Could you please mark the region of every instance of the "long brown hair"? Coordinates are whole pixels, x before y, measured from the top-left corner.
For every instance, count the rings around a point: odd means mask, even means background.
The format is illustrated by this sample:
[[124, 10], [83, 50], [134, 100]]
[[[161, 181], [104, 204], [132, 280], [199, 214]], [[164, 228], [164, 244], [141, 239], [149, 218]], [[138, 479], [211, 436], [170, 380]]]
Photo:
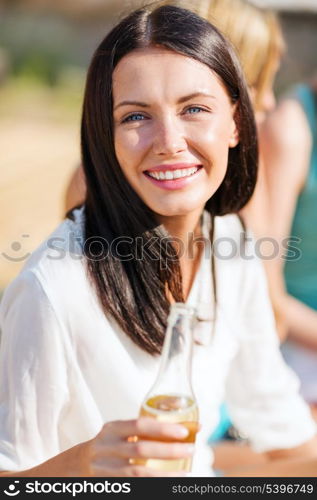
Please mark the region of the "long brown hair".
[[[87, 185], [87, 193], [85, 209], [85, 237], [89, 244], [86, 249], [88, 275], [96, 291], [105, 314], [116, 321], [133, 342], [150, 354], [159, 354], [163, 343], [169, 306], [166, 293], [167, 286], [176, 301], [183, 302], [182, 279], [179, 262], [175, 248], [164, 227], [159, 225], [154, 213], [142, 201], [126, 180], [115, 155], [113, 125], [112, 76], [115, 67], [124, 56], [135, 49], [160, 46], [197, 60], [206, 65], [221, 79], [232, 102], [236, 104], [236, 119], [238, 123], [240, 142], [235, 148], [230, 149], [226, 176], [217, 191], [207, 202], [205, 207], [212, 216], [238, 212], [248, 201], [254, 189], [257, 169], [257, 144], [255, 124], [246, 84], [238, 61], [230, 45], [215, 27], [190, 11], [172, 6], [163, 6], [143, 8], [133, 12], [114, 27], [101, 43], [94, 54], [88, 73], [83, 108], [81, 136], [82, 140], [82, 157]], [[140, 259], [140, 240], [145, 250]], [[112, 244], [120, 238], [120, 248]], [[99, 250], [104, 244], [104, 256]]]

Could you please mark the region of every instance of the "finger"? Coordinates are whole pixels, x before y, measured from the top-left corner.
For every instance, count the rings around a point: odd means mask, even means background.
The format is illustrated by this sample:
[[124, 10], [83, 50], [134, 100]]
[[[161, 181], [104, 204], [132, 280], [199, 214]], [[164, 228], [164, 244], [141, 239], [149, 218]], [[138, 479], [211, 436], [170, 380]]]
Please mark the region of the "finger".
[[94, 477], [186, 477], [187, 473], [184, 471], [162, 471], [149, 468], [144, 466], [140, 466], [136, 465], [123, 467], [113, 467], [105, 466], [101, 463], [91, 468], [91, 476]]
[[[93, 464], [90, 469], [90, 476], [93, 477], [120, 477], [124, 476], [125, 465], [123, 464], [120, 466], [114, 466], [107, 464], [106, 466], [101, 460], [101, 462]], [[127, 464], [126, 468], [128, 468]]]
[[125, 457], [109, 456], [108, 454], [107, 456], [100, 454], [100, 455], [95, 457], [91, 462], [92, 467], [104, 467], [106, 466], [112, 468], [121, 468], [126, 466], [130, 464], [130, 459]]
[[102, 457], [95, 458], [90, 464], [90, 473], [94, 476], [110, 476], [117, 475], [119, 470], [123, 468], [128, 466], [130, 463], [129, 459], [125, 458], [109, 457], [107, 456], [106, 458], [101, 456]]
[[[124, 458], [145, 458], [168, 459], [188, 458], [192, 456], [194, 451], [194, 447], [192, 444], [176, 443], [167, 443], [156, 441], [144, 441], [140, 440], [136, 442], [124, 442], [118, 443], [114, 446], [108, 446], [107, 454], [117, 457]], [[99, 452], [102, 453], [102, 448]]]
[[138, 466], [130, 466], [120, 471], [126, 476], [131, 477], [186, 477], [188, 474], [184, 471], [166, 471], [158, 470], [143, 466]]
[[105, 437], [109, 433], [114, 434], [124, 439], [136, 435], [142, 438], [149, 437], [153, 439], [161, 440], [175, 439], [173, 440], [184, 439], [188, 436], [188, 431], [184, 425], [164, 422], [160, 422], [151, 418], [143, 417], [135, 420], [127, 420], [110, 422], [105, 424], [101, 432], [101, 436]]

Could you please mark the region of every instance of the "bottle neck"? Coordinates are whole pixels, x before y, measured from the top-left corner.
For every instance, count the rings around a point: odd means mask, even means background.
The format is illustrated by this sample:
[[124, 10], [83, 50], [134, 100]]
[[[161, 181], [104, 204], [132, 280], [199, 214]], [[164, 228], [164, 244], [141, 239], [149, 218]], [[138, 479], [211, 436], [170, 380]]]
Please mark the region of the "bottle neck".
[[168, 325], [164, 342], [159, 372], [157, 379], [151, 391], [152, 394], [169, 394], [187, 396], [192, 399], [194, 398], [191, 382], [191, 371], [193, 344], [193, 335], [192, 328], [193, 318], [192, 309], [188, 309], [185, 305], [172, 307], [170, 315], [168, 319]]

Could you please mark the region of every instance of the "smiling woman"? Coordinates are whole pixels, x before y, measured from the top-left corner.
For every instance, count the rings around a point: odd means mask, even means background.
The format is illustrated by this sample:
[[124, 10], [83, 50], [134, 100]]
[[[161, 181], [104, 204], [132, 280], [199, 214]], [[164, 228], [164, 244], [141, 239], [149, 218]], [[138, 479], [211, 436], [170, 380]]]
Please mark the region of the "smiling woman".
[[[196, 210], [198, 218], [207, 202], [219, 187], [225, 176], [227, 169], [229, 147], [235, 147], [238, 143], [238, 132], [234, 119], [235, 109], [224, 86], [205, 64], [166, 49], [155, 47], [133, 52], [125, 56], [116, 67], [113, 77], [114, 85], [113, 93], [114, 107], [114, 138], [116, 155], [127, 180], [147, 206], [151, 208], [159, 217], [185, 214]], [[180, 83], [176, 77], [184, 75]]]
[[[168, 6], [137, 10], [119, 23], [101, 43], [94, 54], [87, 77], [82, 120], [82, 157], [87, 183], [86, 204], [75, 211], [31, 257], [20, 275], [8, 288], [1, 303], [0, 320], [3, 336], [0, 361], [0, 469], [10, 471], [1, 475], [52, 476], [183, 476], [184, 471], [159, 471], [138, 464], [146, 459], [168, 460], [193, 456], [193, 447], [186, 442], [187, 431], [183, 426], [137, 416], [142, 400], [156, 376], [171, 303], [175, 301], [203, 307], [208, 317], [202, 330], [194, 330], [193, 384], [200, 414], [201, 430], [197, 437], [193, 465], [193, 475], [213, 475], [207, 438], [217, 423], [219, 406], [225, 392], [235, 426], [248, 435], [253, 446], [271, 458], [274, 453], [309, 456], [315, 428], [307, 407], [298, 395], [298, 382], [282, 361], [261, 265], [256, 258], [251, 238], [247, 249], [222, 258], [218, 247], [217, 258], [206, 251], [212, 243], [228, 242], [237, 248], [244, 234], [237, 213], [250, 198], [256, 181], [257, 151], [255, 124], [247, 89], [238, 61], [229, 45], [216, 28], [187, 10]], [[194, 236], [200, 244], [191, 253], [188, 236]], [[58, 242], [59, 258], [50, 254]]]
[[[102, 261], [91, 258], [88, 262], [88, 269], [105, 312], [111, 313], [126, 333], [140, 346], [152, 354], [159, 353], [163, 342], [169, 303], [166, 297], [167, 288], [175, 301], [182, 302], [188, 296], [199, 262], [200, 253], [197, 245], [194, 258], [186, 258], [186, 236], [192, 231], [197, 238], [202, 234], [199, 222], [204, 206], [212, 217], [211, 228], [214, 229], [213, 217], [239, 211], [249, 199], [255, 186], [257, 166], [257, 145], [255, 123], [247, 87], [237, 58], [231, 47], [217, 30], [206, 21], [184, 9], [168, 6], [160, 8], [140, 10], [131, 15], [123, 29], [124, 22], [116, 27], [102, 42], [95, 53], [88, 74], [82, 120], [82, 142], [83, 162], [87, 187], [85, 234], [88, 239], [98, 234], [110, 242], [123, 235], [134, 239], [140, 234], [146, 247], [151, 240], [150, 250], [143, 254], [142, 261], [136, 259], [122, 261], [112, 254]], [[160, 176], [167, 165], [169, 169], [184, 163], [191, 168], [200, 167], [195, 174], [180, 181], [151, 179], [148, 172], [159, 168]], [[183, 258], [176, 258], [175, 247], [165, 239], [168, 235], [181, 240], [185, 248]], [[126, 255], [137, 255], [138, 248], [123, 244], [120, 249]], [[124, 277], [119, 284], [115, 278], [119, 275]], [[91, 244], [91, 251], [97, 253], [97, 249]], [[131, 291], [135, 301], [128, 300]]]

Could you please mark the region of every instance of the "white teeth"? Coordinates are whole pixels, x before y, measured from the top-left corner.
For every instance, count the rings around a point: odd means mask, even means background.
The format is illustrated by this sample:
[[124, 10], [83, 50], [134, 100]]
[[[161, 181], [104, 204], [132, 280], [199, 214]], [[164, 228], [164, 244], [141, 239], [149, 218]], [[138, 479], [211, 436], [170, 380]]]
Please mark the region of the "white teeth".
[[157, 172], [153, 172], [147, 171], [148, 175], [158, 180], [170, 180], [185, 177], [192, 175], [197, 172], [198, 168], [199, 167], [194, 167], [192, 168], [182, 169], [172, 170], [174, 171]]

